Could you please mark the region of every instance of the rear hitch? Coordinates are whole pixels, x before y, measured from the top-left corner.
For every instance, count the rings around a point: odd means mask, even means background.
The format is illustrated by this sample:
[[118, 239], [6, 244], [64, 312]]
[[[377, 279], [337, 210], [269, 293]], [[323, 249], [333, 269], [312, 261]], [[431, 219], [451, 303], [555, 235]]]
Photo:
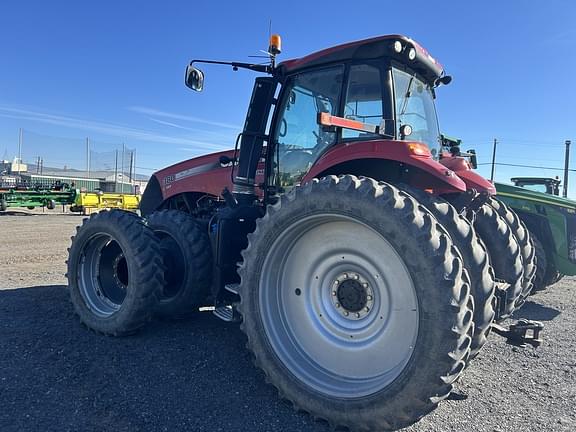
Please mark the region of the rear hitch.
[[542, 340], [540, 337], [540, 333], [544, 327], [543, 322], [525, 319], [521, 319], [516, 322], [507, 328], [499, 324], [493, 323], [492, 328], [495, 333], [505, 338], [509, 344], [521, 347], [525, 347], [529, 344], [536, 348], [542, 344]]

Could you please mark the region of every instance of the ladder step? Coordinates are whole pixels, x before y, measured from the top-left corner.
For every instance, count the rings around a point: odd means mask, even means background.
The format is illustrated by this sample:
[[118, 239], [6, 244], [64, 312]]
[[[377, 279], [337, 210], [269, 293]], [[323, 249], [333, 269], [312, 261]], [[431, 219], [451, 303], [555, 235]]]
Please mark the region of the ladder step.
[[233, 306], [219, 306], [214, 309], [213, 314], [224, 321], [229, 322], [240, 322], [241, 319], [239, 314], [235, 310]]
[[225, 287], [226, 290], [234, 294], [239, 295], [239, 283], [233, 283], [231, 284], [226, 284]]

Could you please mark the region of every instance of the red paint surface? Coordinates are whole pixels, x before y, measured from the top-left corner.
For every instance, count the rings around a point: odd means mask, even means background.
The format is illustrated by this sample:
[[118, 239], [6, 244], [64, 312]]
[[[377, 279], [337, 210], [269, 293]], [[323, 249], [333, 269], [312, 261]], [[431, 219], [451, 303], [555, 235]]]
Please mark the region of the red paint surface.
[[475, 189], [479, 192], [486, 192], [491, 195], [496, 195], [496, 187], [487, 179], [486, 179], [473, 170], [469, 163], [465, 158], [448, 156], [444, 155], [440, 162], [440, 163], [453, 171], [465, 182], [467, 189]]
[[321, 50], [300, 58], [287, 60], [279, 64], [285, 71], [287, 73], [306, 67], [310, 64], [345, 49], [358, 48], [364, 45], [387, 40], [402, 40], [411, 43], [420, 54], [426, 57], [441, 69], [444, 67], [437, 61], [419, 44], [413, 40], [405, 36], [399, 35], [385, 35], [351, 42], [350, 42]]
[[344, 162], [359, 159], [383, 159], [397, 161], [419, 169], [415, 171], [412, 185], [422, 189], [432, 189], [437, 194], [453, 192], [461, 192], [467, 190], [464, 182], [454, 175], [448, 175], [450, 170], [428, 156], [421, 156], [413, 155], [408, 149], [409, 141], [376, 140], [362, 142], [344, 143], [336, 145], [321, 157], [303, 179], [305, 183], [331, 167]]
[[[431, 190], [436, 194], [466, 191], [466, 185], [464, 181], [452, 173], [452, 170], [434, 160], [429, 156], [420, 156], [412, 154], [408, 149], [409, 141], [374, 140], [362, 142], [344, 143], [336, 145], [322, 156], [303, 179], [303, 184], [334, 166], [344, 162], [362, 159], [379, 159], [397, 161], [405, 164], [407, 168], [414, 167], [410, 172], [411, 184], [416, 187]], [[219, 158], [224, 155], [232, 158], [234, 153], [230, 150], [211, 154], [184, 161], [154, 173], [160, 184], [164, 200], [184, 192], [198, 192], [219, 196], [225, 187], [232, 190], [231, 173], [232, 166], [222, 167], [219, 163]], [[478, 175], [479, 180], [474, 177], [475, 173], [471, 171], [461, 171], [475, 188], [480, 190], [479, 186], [484, 179]], [[207, 168], [205, 172], [196, 173], [178, 180], [175, 175], [195, 168]], [[259, 173], [256, 177], [256, 184], [264, 183], [264, 163], [261, 162], [258, 167]]]

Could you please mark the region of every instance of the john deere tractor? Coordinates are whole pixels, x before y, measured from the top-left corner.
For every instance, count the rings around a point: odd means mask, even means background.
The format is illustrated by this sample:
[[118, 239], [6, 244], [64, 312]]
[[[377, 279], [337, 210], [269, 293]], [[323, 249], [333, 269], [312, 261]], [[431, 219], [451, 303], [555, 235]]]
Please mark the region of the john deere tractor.
[[548, 178], [528, 178], [524, 177], [511, 179], [517, 186], [500, 183], [495, 184], [500, 198], [518, 214], [530, 231], [535, 245], [537, 258], [537, 269], [534, 284], [534, 290], [538, 291], [556, 283], [565, 275], [576, 275], [576, 202], [565, 198], [558, 197], [559, 180]]
[[494, 198], [494, 186], [471, 170], [459, 175], [452, 166], [462, 162], [457, 156], [437, 162], [429, 149], [438, 145], [439, 132], [434, 102], [439, 87], [451, 81], [440, 64], [414, 40], [396, 34], [347, 43], [276, 65], [281, 40], [276, 34], [270, 39], [270, 64], [192, 60], [186, 71], [186, 86], [201, 92], [205, 79], [198, 63], [225, 65], [266, 75], [256, 78], [243, 129], [233, 150], [206, 155], [173, 165], [153, 174], [140, 204], [141, 216], [120, 211], [102, 212], [87, 218], [73, 240], [68, 261], [69, 290], [76, 313], [87, 326], [106, 335], [125, 335], [140, 329], [153, 315], [182, 316], [211, 305], [217, 317], [240, 324], [256, 362], [284, 399], [334, 426], [362, 430], [399, 429], [417, 421], [448, 396], [455, 381], [484, 344], [494, 319], [511, 315], [531, 286], [534, 270], [534, 253], [528, 233], [513, 212]]

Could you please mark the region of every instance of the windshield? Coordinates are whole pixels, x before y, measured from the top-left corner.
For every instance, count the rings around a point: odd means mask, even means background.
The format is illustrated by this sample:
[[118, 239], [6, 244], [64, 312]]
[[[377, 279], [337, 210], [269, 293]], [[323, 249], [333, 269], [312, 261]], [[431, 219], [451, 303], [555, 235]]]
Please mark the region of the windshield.
[[549, 189], [548, 189], [547, 185], [543, 184], [523, 184], [521, 186], [529, 190], [537, 192], [546, 193], [550, 193]]
[[414, 75], [411, 75], [403, 71], [393, 68], [394, 89], [395, 93], [396, 127], [397, 136], [400, 136], [400, 128], [404, 125], [409, 125], [412, 129], [412, 134], [406, 139], [422, 142], [433, 148], [438, 147], [440, 134], [436, 114], [432, 89]]

